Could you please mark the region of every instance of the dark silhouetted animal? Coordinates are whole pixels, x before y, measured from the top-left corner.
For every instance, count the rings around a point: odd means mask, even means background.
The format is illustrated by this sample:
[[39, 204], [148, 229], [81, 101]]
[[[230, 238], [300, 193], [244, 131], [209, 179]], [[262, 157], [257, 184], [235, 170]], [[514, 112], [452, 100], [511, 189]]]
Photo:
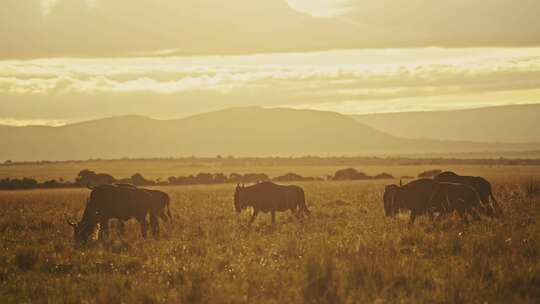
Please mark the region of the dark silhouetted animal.
[[170, 198], [168, 194], [162, 191], [144, 188], [140, 188], [132, 184], [126, 183], [116, 183], [113, 185], [120, 187], [124, 187], [142, 190], [142, 191], [146, 191], [153, 196], [153, 203], [159, 206], [164, 206], [162, 213], [158, 214], [164, 221], [172, 220], [172, 215], [170, 211]]
[[[500, 212], [499, 206], [492, 192], [492, 187], [489, 181], [481, 177], [469, 176], [462, 176], [450, 171], [445, 171], [435, 176], [434, 179], [439, 182], [444, 182], [464, 184], [474, 188], [480, 197], [481, 201], [484, 206], [483, 210], [492, 210], [496, 213]], [[485, 213], [488, 215], [494, 215], [492, 214]], [[491, 197], [492, 203], [491, 205], [490, 199]]]
[[236, 211], [240, 213], [244, 209], [248, 207], [253, 207], [254, 211], [250, 220], [250, 224], [254, 221], [259, 212], [271, 212], [272, 216], [272, 223], [275, 223], [275, 211], [284, 211], [291, 210], [299, 219], [303, 214], [310, 215], [305, 202], [305, 194], [302, 188], [292, 185], [288, 186], [278, 185], [271, 182], [262, 182], [251, 186], [246, 186], [237, 185], [234, 196], [234, 204]]
[[395, 193], [396, 190], [400, 187], [394, 184], [390, 184], [392, 185], [386, 185], [385, 187], [385, 191], [383, 195], [384, 209], [386, 217], [387, 216], [394, 216], [398, 211], [399, 210], [394, 210], [393, 205], [393, 200]]
[[467, 214], [471, 215], [474, 219], [479, 219], [478, 211], [483, 211], [487, 214], [491, 214], [493, 210], [483, 210], [484, 207], [476, 190], [472, 187], [464, 184], [439, 182], [436, 190], [431, 200], [432, 200], [431, 205], [438, 206], [438, 211], [445, 213], [450, 213], [457, 211], [465, 222], [468, 222], [467, 218]]
[[140, 189], [147, 192], [151, 194], [152, 198], [152, 202], [155, 206], [156, 204], [157, 210], [160, 212], [156, 215], [159, 216], [164, 221], [171, 220], [172, 222], [173, 218], [170, 209], [170, 198], [168, 194], [162, 191], [150, 189]]
[[[169, 195], [164, 192], [158, 190], [154, 190], [142, 188], [139, 188], [135, 185], [127, 183], [116, 183], [113, 185], [120, 187], [125, 187], [130, 188], [137, 189], [149, 192], [152, 196], [152, 202], [158, 206], [166, 206], [162, 210], [158, 215], [164, 221], [172, 220], [172, 215], [170, 211], [170, 199]], [[118, 226], [121, 234], [124, 234], [125, 230], [125, 221], [119, 219]]]
[[432, 214], [434, 209], [439, 209], [441, 206], [438, 201], [432, 199], [436, 192], [438, 187], [438, 182], [431, 179], [418, 179], [402, 186], [392, 185], [385, 186], [384, 200], [385, 212], [387, 216], [393, 216], [398, 212], [404, 210], [410, 210], [411, 212], [410, 222], [413, 224], [417, 216], [429, 213]]
[[109, 237], [109, 220], [114, 218], [124, 222], [134, 217], [140, 223], [142, 236], [146, 239], [148, 224], [146, 218], [148, 213], [150, 216], [150, 222], [153, 236], [157, 237], [159, 233], [158, 217], [165, 218], [165, 209], [170, 217], [168, 194], [163, 193], [159, 194], [153, 190], [141, 189], [130, 187], [107, 185], [104, 185], [93, 188], [86, 205], [81, 221], [76, 224], [68, 220], [68, 224], [72, 226], [74, 230], [74, 237], [76, 242], [86, 242], [95, 231], [98, 223], [100, 226], [100, 238]]
[[[384, 207], [386, 216], [394, 216], [397, 212], [410, 209], [411, 213], [410, 223], [414, 223], [416, 217], [420, 215], [427, 214], [433, 216], [435, 212], [446, 214], [456, 211], [467, 221], [466, 215], [469, 214], [478, 220], [477, 210], [483, 210], [479, 195], [474, 188], [462, 184], [438, 182], [434, 180], [425, 178], [413, 181], [403, 186], [391, 185], [386, 186], [383, 198], [384, 202]], [[489, 214], [489, 209], [484, 211]]]

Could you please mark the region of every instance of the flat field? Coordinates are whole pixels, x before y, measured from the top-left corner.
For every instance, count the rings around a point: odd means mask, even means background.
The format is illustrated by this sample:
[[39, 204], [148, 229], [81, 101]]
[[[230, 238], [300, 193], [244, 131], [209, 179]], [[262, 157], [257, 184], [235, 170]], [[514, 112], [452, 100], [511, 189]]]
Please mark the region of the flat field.
[[[415, 303], [540, 303], [540, 197], [525, 189], [526, 182], [540, 174], [539, 167], [489, 166], [450, 167], [464, 174], [484, 175], [494, 184], [494, 192], [504, 209], [504, 218], [486, 219], [466, 225], [456, 216], [432, 219], [421, 217], [414, 226], [409, 226], [406, 213], [394, 219], [384, 217], [382, 197], [385, 181], [302, 182], [297, 184], [304, 188], [312, 215], [300, 222], [289, 213], [278, 213], [276, 225], [271, 225], [270, 214], [261, 214], [250, 228], [247, 224], [250, 214], [246, 211], [239, 215], [233, 211], [234, 185], [160, 187], [171, 196], [174, 222], [161, 224], [161, 237], [157, 240], [140, 238], [138, 223], [130, 220], [125, 237], [118, 234], [113, 223], [110, 240], [79, 246], [73, 244], [71, 227], [66, 224], [63, 213], [80, 219], [89, 190], [73, 189], [17, 191], [0, 191], [0, 303], [342, 303], [371, 303], [392, 302]], [[271, 174], [290, 171], [308, 175], [332, 174], [336, 167], [314, 167], [282, 168], [269, 172], [266, 167], [251, 168], [245, 171]], [[433, 166], [356, 168], [369, 173], [386, 171], [395, 175], [414, 175]], [[170, 172], [146, 174], [153, 177], [183, 173]], [[46, 175], [45, 171], [34, 168], [35, 175]], [[217, 168], [219, 173], [230, 169]], [[103, 168], [104, 172], [119, 172]]]

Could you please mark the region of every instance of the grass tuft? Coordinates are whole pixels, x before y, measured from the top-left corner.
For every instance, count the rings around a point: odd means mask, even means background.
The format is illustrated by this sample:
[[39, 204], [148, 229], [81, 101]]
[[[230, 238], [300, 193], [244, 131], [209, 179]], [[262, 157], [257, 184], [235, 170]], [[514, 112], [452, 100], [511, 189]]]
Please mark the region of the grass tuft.
[[15, 257], [15, 262], [18, 268], [23, 271], [28, 271], [33, 270], [36, 265], [38, 261], [38, 257], [37, 253], [31, 250], [23, 250], [19, 252], [18, 252]]
[[525, 181], [522, 187], [524, 192], [525, 196], [526, 197], [530, 198], [540, 196], [540, 180], [537, 179], [533, 177], [531, 177]]

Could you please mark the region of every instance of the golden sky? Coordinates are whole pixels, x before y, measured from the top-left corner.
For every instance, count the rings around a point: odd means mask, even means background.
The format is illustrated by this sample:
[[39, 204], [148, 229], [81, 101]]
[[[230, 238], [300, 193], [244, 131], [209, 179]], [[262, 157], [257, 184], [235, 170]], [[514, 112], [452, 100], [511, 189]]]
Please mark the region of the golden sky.
[[328, 110], [349, 114], [377, 112], [452, 109], [507, 104], [540, 102], [540, 20], [536, 15], [540, 8], [540, 0], [475, 0], [431, 1], [417, 0], [184, 0], [4, 0], [0, 12], [0, 36], [3, 40], [0, 50], [0, 124], [55, 124], [114, 115], [142, 114], [160, 118], [173, 118], [235, 106], [279, 106]]

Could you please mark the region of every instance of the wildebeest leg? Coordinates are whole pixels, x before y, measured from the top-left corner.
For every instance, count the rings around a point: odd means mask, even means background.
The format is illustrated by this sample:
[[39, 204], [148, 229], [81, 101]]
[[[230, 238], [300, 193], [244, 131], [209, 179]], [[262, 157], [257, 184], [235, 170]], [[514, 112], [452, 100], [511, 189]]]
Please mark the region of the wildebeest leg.
[[294, 214], [296, 218], [301, 219], [302, 219], [304, 214], [302, 210], [298, 209], [294, 210], [296, 209], [291, 209], [292, 213]]
[[125, 236], [125, 221], [121, 220], [118, 220], [118, 230], [121, 236]]
[[470, 208], [468, 211], [468, 213], [474, 218], [472, 219], [479, 220], [481, 219], [479, 215], [478, 210], [475, 208]]
[[[490, 190], [489, 197], [490, 197], [492, 202], [493, 209], [495, 213], [495, 215], [500, 216], [502, 215], [502, 210], [499, 208], [501, 208], [499, 204], [495, 198], [491, 190], [490, 188]], [[489, 198], [488, 199], [489, 202]]]
[[147, 229], [148, 224], [145, 216], [141, 217], [138, 217], [137, 220], [140, 224], [141, 228], [141, 233], [143, 238], [146, 238], [147, 236]]
[[469, 223], [467, 215], [467, 212], [464, 212], [464, 211], [460, 209], [459, 211], [458, 211], [461, 217], [464, 222], [464, 223], [468, 225]]
[[249, 222], [250, 226], [252, 224], [259, 212], [257, 209], [255, 209]]
[[411, 212], [410, 219], [410, 224], [414, 224], [417, 214], [416, 213], [413, 209]]
[[430, 208], [428, 211], [428, 215], [429, 215], [431, 221], [433, 221], [434, 220], [435, 212], [434, 208]]
[[100, 240], [104, 240], [109, 238], [109, 219], [107, 218], [101, 218], [100, 221], [100, 229], [98, 237]]
[[272, 224], [275, 224], [275, 211], [271, 211], [272, 220]]
[[154, 238], [157, 238], [159, 235], [159, 227], [158, 218], [156, 215], [150, 214], [150, 223], [152, 230], [152, 234]]

